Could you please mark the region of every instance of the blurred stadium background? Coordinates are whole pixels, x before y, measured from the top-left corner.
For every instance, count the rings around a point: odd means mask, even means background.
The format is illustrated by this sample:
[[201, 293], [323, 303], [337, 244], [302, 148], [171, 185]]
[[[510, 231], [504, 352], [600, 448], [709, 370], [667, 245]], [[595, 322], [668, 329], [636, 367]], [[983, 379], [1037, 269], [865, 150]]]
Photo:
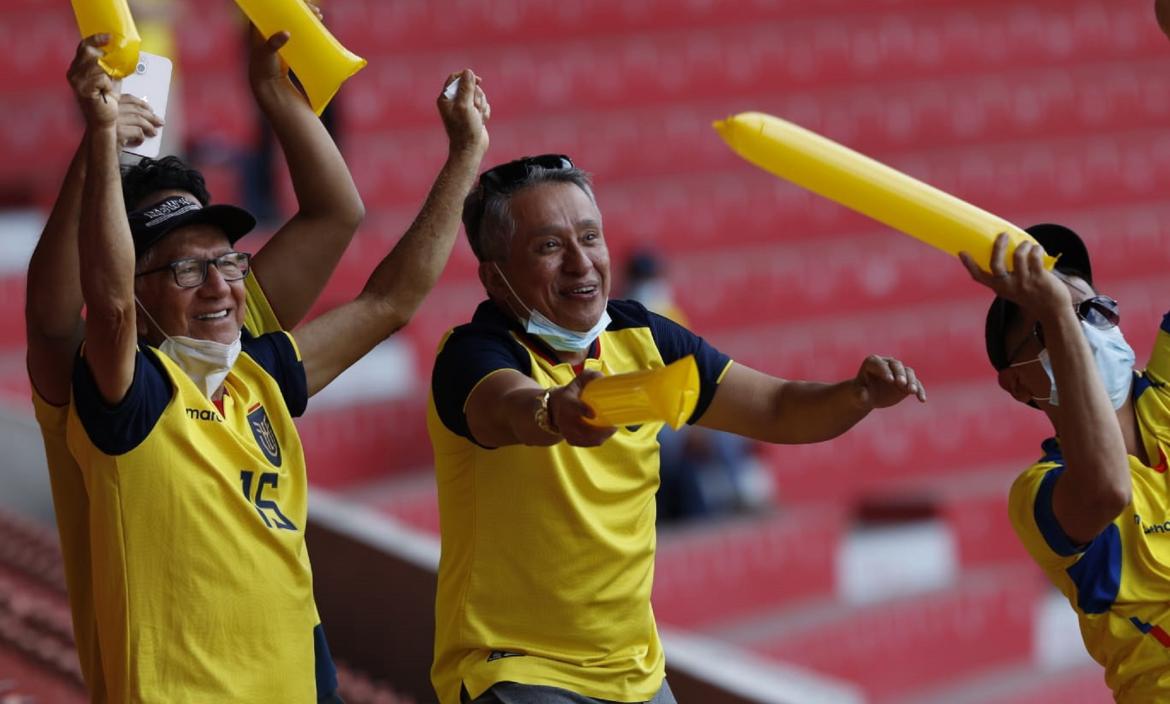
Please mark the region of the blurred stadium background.
[[[370, 213], [317, 309], [348, 299], [407, 226], [444, 157], [445, 141], [433, 104], [446, 74], [468, 65], [481, 74], [493, 108], [488, 164], [546, 151], [565, 152], [594, 174], [616, 272], [635, 250], [652, 249], [665, 259], [677, 301], [695, 330], [745, 364], [787, 377], [829, 379], [850, 375], [867, 352], [896, 355], [914, 365], [930, 390], [930, 402], [879, 413], [838, 441], [815, 446], [758, 448], [771, 492], [766, 506], [748, 514], [660, 530], [654, 604], [680, 702], [1037, 704], [1110, 701], [1100, 669], [1085, 656], [1074, 619], [1019, 548], [1005, 516], [1006, 491], [1015, 472], [1037, 457], [1047, 425], [996, 389], [981, 346], [986, 297], [955, 260], [754, 169], [732, 155], [710, 127], [711, 120], [751, 108], [791, 119], [1021, 224], [1057, 219], [1081, 231], [1094, 254], [1097, 282], [1123, 303], [1126, 334], [1143, 360], [1167, 301], [1170, 221], [1170, 53], [1147, 1], [1085, 0], [324, 0], [325, 19], [342, 42], [371, 61], [336, 98], [336, 131]], [[481, 296], [472, 255], [462, 240], [437, 288], [412, 323], [312, 405], [300, 425], [315, 491], [309, 535], [322, 613], [351, 703], [433, 701], [428, 681], [438, 517], [423, 415], [432, 354], [441, 332], [468, 317]], [[80, 121], [63, 76], [78, 38], [66, 0], [1, 0], [0, 41], [8, 58], [0, 92], [0, 552], [0, 702], [82, 702], [48, 494], [23, 360], [23, 270], [79, 135]], [[171, 6], [180, 100], [171, 105], [171, 136], [206, 174], [216, 201], [244, 200], [243, 166], [258, 141], [257, 119], [246, 84], [245, 26], [231, 2], [152, 1], [147, 7]], [[276, 203], [287, 212], [292, 189], [276, 180]]]

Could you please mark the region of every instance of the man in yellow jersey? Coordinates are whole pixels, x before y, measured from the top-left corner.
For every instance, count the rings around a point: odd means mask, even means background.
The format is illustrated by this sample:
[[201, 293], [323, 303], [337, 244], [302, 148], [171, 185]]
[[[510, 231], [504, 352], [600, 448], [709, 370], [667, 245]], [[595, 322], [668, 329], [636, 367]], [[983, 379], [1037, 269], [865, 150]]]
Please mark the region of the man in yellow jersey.
[[[28, 368], [34, 391], [34, 404], [44, 439], [81, 668], [93, 701], [108, 702], [93, 611], [88, 502], [82, 476], [65, 443], [66, 411], [73, 358], [84, 331], [80, 314], [82, 302], [77, 265], [77, 236], [87, 159], [84, 141], [72, 162], [28, 270], [27, 308]], [[249, 76], [255, 98], [276, 129], [286, 154], [299, 206], [297, 214], [279, 229], [257, 257], [256, 275], [246, 279], [249, 301], [246, 326], [254, 335], [294, 326], [304, 315], [324, 285], [361, 220], [364, 208], [339, 152], [303, 99], [291, 89], [286, 72], [275, 52], [284, 37], [257, 47], [251, 58]], [[201, 175], [171, 157], [159, 160], [143, 160], [126, 172], [122, 186], [129, 206], [144, 206], [170, 195], [184, 195], [206, 205], [210, 198]], [[120, 96], [119, 145], [132, 145], [154, 135], [161, 122], [146, 103], [131, 95]], [[324, 702], [336, 691], [336, 676], [322, 630], [316, 632], [320, 651], [318, 691]], [[92, 42], [82, 44], [68, 75], [74, 81], [95, 49]], [[271, 307], [264, 292], [272, 293]]]
[[580, 399], [581, 388], [599, 375], [653, 369], [694, 354], [702, 385], [691, 423], [778, 443], [816, 442], [842, 434], [872, 410], [925, 394], [913, 371], [895, 359], [868, 357], [855, 377], [835, 384], [784, 381], [735, 364], [693, 333], [633, 302], [609, 300], [610, 266], [600, 213], [587, 175], [559, 154], [512, 161], [485, 172], [464, 205], [463, 219], [487, 295], [470, 322], [446, 334], [435, 361], [428, 426], [435, 453], [442, 541], [437, 600], [437, 631], [432, 680], [441, 702], [673, 702], [664, 678], [664, 659], [650, 604], [654, 555], [659, 423], [602, 429], [585, 423], [591, 412]]
[[457, 231], [459, 203], [472, 182], [486, 144], [486, 102], [471, 71], [466, 71], [456, 97], [438, 102], [451, 142], [450, 155], [422, 212], [391, 254], [377, 268], [358, 299], [318, 318], [295, 334], [241, 335], [249, 257], [230, 246], [254, 224], [251, 215], [229, 206], [206, 206], [181, 193], [127, 213], [117, 178], [114, 86], [96, 63], [96, 51], [87, 56], [73, 83], [87, 121], [86, 158], [77, 264], [87, 312], [85, 342], [75, 364], [66, 435], [88, 493], [94, 609], [106, 688], [110, 701], [316, 702], [313, 668], [315, 612], [303, 535], [306, 503], [304, 460], [291, 418], [303, 410], [307, 398], [409, 319], [442, 270]]
[[[1048, 224], [1027, 228], [1044, 249], [1026, 242], [1011, 255], [1012, 269], [1007, 268], [1009, 242], [1004, 234], [996, 241], [988, 273], [963, 254], [970, 276], [996, 293], [986, 320], [986, 348], [1001, 387], [1019, 401], [1046, 413], [1056, 436], [1042, 442], [1043, 457], [1017, 477], [1010, 492], [1010, 518], [1024, 546], [1077, 613], [1084, 641], [1092, 657], [1104, 666], [1106, 680], [1118, 702], [1137, 704], [1170, 701], [1170, 545], [1170, 494], [1168, 490], [1166, 450], [1170, 437], [1170, 316], [1164, 318], [1146, 371], [1134, 370], [1135, 355], [1120, 331], [1118, 303], [1095, 289], [1089, 255], [1079, 236], [1065, 227]], [[1043, 251], [1058, 258], [1054, 272], [1042, 267]]]

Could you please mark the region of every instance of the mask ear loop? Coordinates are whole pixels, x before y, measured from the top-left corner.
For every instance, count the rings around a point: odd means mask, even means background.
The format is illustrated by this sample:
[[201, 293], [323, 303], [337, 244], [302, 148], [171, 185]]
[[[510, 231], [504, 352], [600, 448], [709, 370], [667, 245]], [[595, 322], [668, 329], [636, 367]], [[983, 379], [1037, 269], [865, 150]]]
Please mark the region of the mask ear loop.
[[138, 307], [146, 317], [149, 322], [168, 340], [171, 340], [171, 336], [167, 334], [165, 330], [161, 327], [153, 317], [147, 310], [135, 293], [134, 299]]
[[[531, 318], [531, 310], [517, 294], [504, 274], [496, 262], [493, 261], [492, 264], [503, 281], [508, 290], [516, 301], [525, 311], [524, 315], [517, 314], [517, 317], [522, 319], [525, 322]], [[513, 313], [516, 314], [516, 312], [513, 308]], [[511, 306], [509, 301], [509, 308]]]

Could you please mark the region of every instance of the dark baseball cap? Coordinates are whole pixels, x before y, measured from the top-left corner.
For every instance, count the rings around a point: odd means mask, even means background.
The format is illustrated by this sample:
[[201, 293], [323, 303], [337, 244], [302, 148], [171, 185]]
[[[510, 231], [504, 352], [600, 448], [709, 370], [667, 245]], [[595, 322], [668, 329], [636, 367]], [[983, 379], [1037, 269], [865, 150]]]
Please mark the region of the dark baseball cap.
[[176, 194], [151, 205], [128, 213], [128, 218], [137, 258], [173, 230], [193, 224], [207, 224], [215, 226], [222, 230], [232, 245], [256, 226], [256, 219], [245, 210], [231, 205], [212, 205], [204, 207], [196, 199]]
[[[1025, 230], [1042, 246], [1048, 254], [1057, 258], [1054, 269], [1083, 279], [1092, 286], [1092, 269], [1087, 249], [1079, 235], [1066, 226], [1045, 223], [1029, 227]], [[985, 324], [985, 340], [987, 355], [993, 367], [998, 371], [1009, 367], [1005, 342], [1007, 330], [1019, 315], [1019, 308], [1014, 302], [997, 296], [990, 305]]]

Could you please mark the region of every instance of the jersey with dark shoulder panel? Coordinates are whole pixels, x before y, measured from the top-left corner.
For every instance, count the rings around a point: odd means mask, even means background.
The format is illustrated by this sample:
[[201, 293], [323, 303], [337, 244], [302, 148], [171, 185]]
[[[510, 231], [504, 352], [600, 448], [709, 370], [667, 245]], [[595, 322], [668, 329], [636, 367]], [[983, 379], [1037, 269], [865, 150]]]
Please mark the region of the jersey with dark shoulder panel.
[[[577, 448], [562, 442], [550, 447], [507, 446], [492, 450], [475, 443], [465, 417], [466, 400], [482, 380], [505, 369], [520, 372], [546, 388], [570, 383], [579, 370], [558, 360], [549, 346], [527, 334], [492, 302], [481, 303], [471, 322], [448, 332], [436, 356], [427, 425], [435, 453], [442, 542], [436, 610], [436, 649], [431, 678], [442, 703], [459, 703], [462, 686], [475, 698], [494, 683], [507, 680], [565, 688], [596, 699], [643, 702], [652, 698], [664, 680], [664, 659], [650, 604], [655, 538], [655, 495], [658, 485], [658, 435], [662, 422], [622, 428], [598, 448]], [[693, 353], [699, 368], [701, 389], [692, 424], [704, 414], [731, 361], [693, 333], [631, 301], [610, 301], [608, 309], [612, 322], [594, 344], [581, 367], [609, 374], [655, 369]]]

